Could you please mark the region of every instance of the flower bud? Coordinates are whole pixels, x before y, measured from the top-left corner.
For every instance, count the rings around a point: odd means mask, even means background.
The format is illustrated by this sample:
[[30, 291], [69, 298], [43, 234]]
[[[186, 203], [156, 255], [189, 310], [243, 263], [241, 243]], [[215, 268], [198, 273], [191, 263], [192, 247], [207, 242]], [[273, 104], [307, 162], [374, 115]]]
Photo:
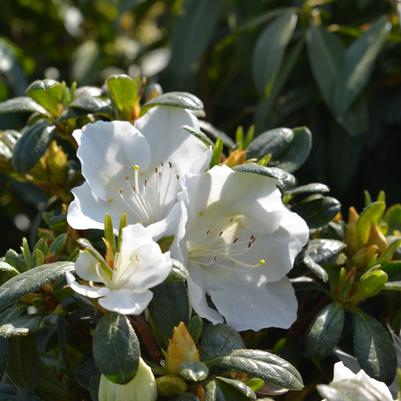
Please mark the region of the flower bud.
[[111, 382], [103, 375], [101, 376], [99, 388], [99, 401], [156, 401], [157, 397], [157, 391], [155, 379], [151, 369], [141, 358], [140, 361], [137, 373], [133, 379], [128, 383], [124, 385], [119, 385]]
[[353, 254], [358, 250], [359, 246], [359, 242], [357, 233], [356, 224], [359, 218], [359, 215], [353, 206], [349, 209], [349, 213], [346, 234], [346, 242], [348, 246], [348, 251], [351, 256]]
[[369, 244], [373, 244], [377, 246], [378, 248], [380, 253], [383, 254], [386, 250], [388, 245], [387, 240], [383, 233], [381, 231], [377, 224], [372, 224], [369, 236], [368, 243]]
[[373, 257], [377, 254], [378, 250], [378, 246], [373, 244], [374, 245], [367, 246], [360, 249], [352, 256], [352, 261], [354, 265], [361, 268], [367, 266]]
[[175, 376], [170, 376], [166, 375], [166, 376], [159, 377], [156, 381], [157, 386], [158, 394], [164, 397], [171, 397], [179, 395], [184, 393], [187, 389], [187, 385], [185, 381], [181, 377]]

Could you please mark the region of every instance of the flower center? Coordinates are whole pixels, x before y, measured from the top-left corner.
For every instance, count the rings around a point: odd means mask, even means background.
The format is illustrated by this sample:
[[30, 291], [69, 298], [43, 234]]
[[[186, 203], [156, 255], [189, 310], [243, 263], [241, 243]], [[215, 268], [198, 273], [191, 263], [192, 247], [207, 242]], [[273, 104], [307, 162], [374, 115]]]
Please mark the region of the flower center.
[[242, 271], [251, 268], [259, 267], [265, 264], [265, 260], [261, 259], [256, 263], [247, 263], [240, 257], [250, 252], [256, 240], [254, 233], [247, 236], [241, 235], [245, 228], [242, 223], [243, 215], [234, 215], [222, 224], [215, 224], [211, 223], [205, 234], [201, 240], [193, 241], [187, 241], [188, 256], [190, 261], [202, 266], [217, 266], [223, 268], [233, 269]]
[[131, 212], [133, 212], [140, 223], [147, 225], [164, 219], [176, 199], [176, 195], [179, 190], [180, 184], [179, 182], [180, 178], [174, 165], [169, 161], [165, 163], [162, 163], [152, 171], [141, 172], [140, 166], [136, 164], [132, 167], [132, 171], [131, 175], [125, 177], [126, 184], [125, 188], [119, 188], [119, 194], [121, 199]]

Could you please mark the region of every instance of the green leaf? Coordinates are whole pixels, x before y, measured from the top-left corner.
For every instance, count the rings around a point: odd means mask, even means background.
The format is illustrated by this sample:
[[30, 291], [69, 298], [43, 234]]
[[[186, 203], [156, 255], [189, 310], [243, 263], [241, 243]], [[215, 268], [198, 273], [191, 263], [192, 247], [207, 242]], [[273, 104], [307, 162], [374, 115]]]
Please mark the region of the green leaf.
[[328, 282], [328, 275], [326, 271], [307, 254], [305, 254], [303, 259], [302, 262], [317, 278], [324, 282]]
[[199, 399], [195, 394], [191, 393], [185, 393], [173, 398], [168, 399], [170, 400], [168, 401], [199, 401]]
[[244, 343], [241, 336], [232, 328], [225, 324], [221, 323], [214, 325], [209, 325], [204, 328], [200, 341], [201, 357], [202, 360], [207, 360], [217, 356], [228, 355], [234, 350], [244, 348]]
[[306, 335], [306, 348], [308, 352], [313, 358], [322, 359], [329, 355], [337, 344], [342, 334], [344, 323], [344, 310], [341, 304], [331, 303], [318, 312], [311, 324]]
[[306, 252], [316, 263], [323, 265], [330, 262], [333, 258], [346, 248], [346, 244], [341, 241], [336, 240], [324, 239], [315, 239], [309, 241]]
[[149, 317], [154, 333], [161, 344], [164, 348], [168, 346], [168, 341], [172, 336], [174, 327], [178, 326], [181, 321], [187, 324], [190, 316], [190, 309], [187, 289], [184, 281], [170, 276], [167, 280], [152, 289], [153, 294], [154, 294], [151, 302], [148, 307]]
[[395, 204], [388, 208], [385, 214], [384, 219], [388, 226], [388, 230], [389, 234], [393, 234], [394, 231], [400, 231], [401, 233], [401, 204]]
[[357, 222], [356, 227], [358, 237], [362, 243], [362, 244], [366, 244], [369, 238], [372, 223], [373, 224], [378, 223], [383, 214], [385, 210], [385, 203], [381, 201], [376, 201], [367, 206], [363, 211], [360, 216]]
[[44, 285], [57, 279], [62, 276], [67, 272], [73, 270], [74, 266], [73, 262], [58, 262], [50, 264], [46, 264], [32, 269], [10, 279], [0, 287], [0, 309], [2, 309], [18, 300], [21, 297], [32, 292], [37, 291]]
[[19, 271], [9, 264], [3, 261], [0, 261], [0, 273], [5, 273], [10, 276], [14, 276], [19, 274]]
[[203, 133], [203, 132], [192, 127], [187, 125], [185, 125], [180, 128], [182, 128], [192, 135], [194, 136], [200, 140], [207, 146], [213, 146], [213, 142], [208, 138], [206, 134]]
[[197, 343], [201, 335], [203, 327], [203, 323], [202, 318], [197, 315], [194, 315], [189, 321], [187, 327], [190, 334], [195, 344]]
[[328, 186], [324, 184], [320, 183], [311, 183], [309, 184], [303, 185], [290, 190], [286, 191], [286, 195], [291, 195], [291, 197], [293, 197], [305, 195], [309, 195], [318, 193], [323, 194], [328, 193], [330, 190]]
[[9, 100], [3, 101], [5, 102], [0, 103], [0, 114], [15, 113], [33, 113], [35, 112], [44, 115], [48, 115], [47, 111], [44, 108], [29, 97], [17, 97]]
[[268, 24], [257, 40], [253, 53], [252, 65], [253, 71], [253, 77], [260, 96], [268, 97], [272, 89], [273, 85], [283, 60], [285, 51], [295, 29], [297, 21], [297, 14], [293, 13], [288, 13], [277, 18]]
[[258, 174], [273, 178], [277, 180], [277, 186], [280, 190], [284, 191], [294, 186], [296, 181], [293, 175], [279, 168], [275, 167], [266, 167], [253, 163], [249, 163], [234, 167], [234, 171], [239, 172], [255, 174]]
[[181, 108], [196, 111], [203, 111], [204, 107], [202, 101], [194, 95], [190, 93], [184, 92], [169, 92], [152, 99], [143, 105], [142, 114], [146, 113], [151, 107], [161, 106]]
[[8, 362], [9, 352], [9, 344], [7, 339], [1, 337], [0, 340], [0, 376], [3, 377], [4, 372], [6, 368]]
[[75, 99], [69, 106], [72, 109], [77, 113], [81, 115], [85, 115], [89, 114], [108, 115], [111, 113], [111, 108], [110, 101], [88, 95], [81, 95]]
[[19, 388], [27, 390], [32, 390], [38, 382], [40, 376], [41, 364], [40, 358], [37, 349], [36, 341], [34, 336], [27, 336], [25, 337], [14, 337], [9, 340], [9, 358], [7, 368], [7, 374], [13, 383]]
[[236, 391], [244, 396], [248, 399], [254, 400], [257, 398], [255, 392], [249, 387], [244, 383], [242, 381], [236, 380], [231, 379], [219, 376], [217, 376], [216, 379], [217, 382], [222, 382], [227, 385], [234, 388]]
[[14, 386], [10, 384], [4, 383], [0, 383], [0, 399], [3, 401], [21, 401], [19, 400], [18, 399], [18, 389]]
[[190, 72], [193, 63], [199, 59], [210, 40], [217, 24], [220, 13], [221, 4], [221, 0], [205, 0], [201, 1], [195, 0], [185, 0], [183, 4], [182, 12], [173, 24], [173, 29], [171, 39], [171, 44], [172, 50], [169, 68], [175, 75], [180, 78]]
[[58, 116], [63, 110], [63, 102], [65, 94], [65, 84], [61, 84], [61, 83], [51, 79], [46, 79], [42, 80], [37, 80], [30, 84], [26, 91], [26, 95], [35, 100], [38, 104], [42, 106], [47, 110], [54, 116]]
[[333, 109], [332, 102], [332, 95], [345, 54], [345, 49], [341, 42], [336, 35], [319, 26], [311, 25], [308, 30], [307, 35], [307, 46], [310, 66], [314, 77], [320, 90], [321, 94], [327, 105], [331, 110]]
[[384, 287], [388, 280], [387, 274], [383, 270], [378, 269], [365, 272], [360, 278], [358, 285], [357, 290], [352, 297], [350, 301], [356, 304], [367, 298], [372, 297], [378, 294]]
[[130, 121], [133, 120], [136, 105], [139, 103], [142, 80], [140, 74], [133, 78], [127, 75], [121, 74], [115, 74], [106, 79], [106, 83], [110, 97], [114, 106], [118, 113], [119, 118]]
[[96, 365], [102, 374], [106, 376], [112, 382], [118, 384], [125, 384], [132, 380], [135, 375], [139, 367], [140, 349], [138, 340], [134, 330], [126, 317], [117, 313], [109, 313], [100, 319], [96, 327], [93, 339], [93, 354]]
[[180, 376], [187, 380], [194, 382], [198, 382], [203, 380], [207, 378], [209, 372], [208, 368], [204, 363], [195, 361], [191, 361], [189, 362], [185, 362], [180, 366], [180, 370], [179, 372]]
[[383, 381], [389, 384], [393, 381], [395, 374], [397, 363], [395, 350], [389, 334], [379, 322], [371, 316], [366, 314], [361, 311], [355, 311], [352, 316], [353, 318], [353, 341], [355, 354], [362, 369], [370, 376], [380, 381]]
[[26, 173], [35, 165], [45, 152], [47, 149], [56, 132], [55, 126], [49, 126], [49, 123], [45, 121], [39, 121], [25, 131], [16, 144], [13, 151], [12, 164], [17, 171], [21, 173]]
[[223, 141], [219, 138], [217, 138], [212, 150], [212, 154], [210, 164], [210, 168], [221, 163], [221, 158], [223, 151]]
[[304, 387], [298, 371], [286, 361], [274, 355], [262, 351], [244, 350], [232, 351], [231, 355], [216, 357], [206, 362], [211, 374], [217, 374], [221, 372], [232, 371], [236, 371], [246, 373], [252, 376], [261, 378], [278, 387], [293, 390], [300, 390]]
[[39, 328], [42, 320], [42, 316], [31, 316], [23, 316], [16, 318], [11, 321], [3, 322], [5, 323], [0, 324], [0, 337], [5, 338], [9, 338], [21, 336], [27, 336], [28, 334], [36, 332]]
[[310, 228], [313, 229], [322, 227], [330, 222], [336, 215], [341, 209], [341, 206], [337, 199], [331, 197], [321, 196], [319, 197], [315, 197], [311, 199], [308, 199], [299, 204], [295, 205], [291, 208], [292, 211], [297, 213], [304, 218]]
[[346, 51], [345, 59], [336, 83], [334, 91], [334, 107], [337, 116], [343, 116], [360, 93], [364, 88], [370, 77], [374, 66], [374, 63], [385, 42], [387, 35], [391, 29], [391, 25], [386, 17], [382, 16], [370, 28], [356, 40], [352, 44]]

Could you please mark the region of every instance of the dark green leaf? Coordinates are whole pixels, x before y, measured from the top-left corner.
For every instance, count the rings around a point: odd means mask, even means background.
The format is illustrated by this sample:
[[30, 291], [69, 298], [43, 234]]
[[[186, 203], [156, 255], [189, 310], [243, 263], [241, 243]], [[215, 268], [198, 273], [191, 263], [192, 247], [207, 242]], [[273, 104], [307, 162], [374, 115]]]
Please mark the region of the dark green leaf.
[[353, 341], [355, 354], [362, 369], [370, 376], [380, 381], [383, 381], [389, 384], [393, 381], [397, 364], [395, 349], [388, 333], [380, 323], [371, 316], [360, 311], [353, 312], [353, 330], [354, 334]]
[[44, 108], [29, 97], [17, 97], [0, 103], [0, 114], [13, 113], [32, 113], [36, 112], [45, 115], [49, 114]]
[[303, 185], [287, 191], [286, 194], [288, 194], [292, 197], [303, 195], [308, 195], [320, 193], [320, 194], [324, 194], [329, 192], [330, 190], [328, 186], [324, 184], [320, 183], [312, 183], [304, 185]]
[[[278, 387], [293, 390], [301, 390], [303, 386], [302, 380], [299, 374], [288, 362], [278, 357], [271, 360], [267, 357], [263, 356], [259, 358], [252, 357], [252, 355], [259, 355], [258, 351], [246, 350], [238, 350], [227, 356], [216, 357], [206, 362], [209, 368], [211, 374], [216, 374], [228, 371], [236, 371], [246, 373], [252, 376], [261, 378]], [[261, 351], [259, 352], [263, 354], [268, 354]], [[294, 375], [294, 369], [297, 372]]]
[[125, 384], [132, 380], [138, 370], [140, 354], [140, 348], [138, 340], [134, 330], [126, 317], [116, 313], [109, 313], [100, 319], [96, 327], [93, 339], [93, 353], [95, 362], [101, 373], [114, 383], [119, 384]]
[[202, 360], [207, 360], [218, 356], [229, 355], [234, 350], [244, 348], [244, 343], [241, 336], [236, 331], [226, 324], [221, 323], [216, 325], [209, 325], [204, 328], [202, 334], [200, 341], [200, 345]]
[[391, 25], [386, 16], [379, 19], [363, 34], [347, 49], [343, 66], [336, 82], [334, 94], [334, 107], [337, 116], [343, 116], [356, 98], [360, 94], [370, 77], [373, 69], [375, 59], [385, 43], [385, 40], [391, 28]]
[[32, 390], [35, 386], [39, 379], [40, 373], [41, 363], [37, 349], [35, 337], [31, 336], [27, 336], [25, 337], [14, 337], [9, 340], [9, 358], [7, 368], [7, 374], [15, 385], [19, 388], [27, 390]]
[[249, 163], [234, 167], [234, 170], [240, 172], [258, 174], [273, 178], [277, 180], [277, 186], [280, 190], [284, 191], [294, 186], [296, 181], [293, 175], [279, 168], [275, 167], [266, 167], [253, 163]]
[[2, 377], [6, 368], [8, 361], [9, 353], [9, 349], [8, 340], [4, 338], [0, 338], [0, 376]]
[[244, 396], [248, 399], [254, 400], [256, 399], [256, 395], [254, 391], [244, 383], [241, 381], [218, 376], [217, 378], [216, 376], [216, 381], [225, 383], [227, 385], [233, 387], [236, 391]]
[[29, 293], [39, 290], [44, 285], [57, 279], [62, 276], [67, 272], [73, 270], [74, 266], [73, 262], [58, 262], [50, 264], [46, 264], [32, 269], [12, 278], [0, 287], [0, 310], [18, 300], [21, 297]]
[[52, 115], [57, 116], [62, 112], [63, 108], [63, 101], [65, 94], [65, 85], [62, 84], [54, 80], [48, 79], [38, 80], [29, 85], [26, 91], [26, 95], [35, 100], [38, 104], [42, 106], [52, 114]]
[[109, 101], [104, 99], [99, 98], [88, 95], [81, 95], [72, 102], [69, 107], [75, 110], [79, 110], [88, 114], [96, 114], [109, 113], [111, 109]]
[[49, 126], [48, 122], [44, 121], [41, 121], [36, 123], [25, 131], [14, 147], [12, 161], [14, 168], [21, 173], [27, 173], [38, 161], [47, 149], [56, 132], [55, 126]]
[[152, 289], [154, 295], [152, 300], [148, 307], [150, 320], [154, 333], [163, 347], [168, 346], [168, 341], [172, 336], [174, 327], [178, 326], [181, 321], [187, 324], [189, 319], [190, 309], [187, 291], [185, 282], [179, 279], [174, 279], [170, 276], [166, 281]]
[[346, 247], [346, 244], [341, 241], [336, 240], [324, 239], [316, 239], [314, 240], [310, 240], [307, 247], [306, 251], [311, 258], [317, 263], [323, 265], [329, 262]]
[[170, 399], [170, 401], [199, 401], [199, 399], [195, 394], [191, 393], [185, 393]]
[[204, 363], [195, 361], [190, 361], [192, 362], [185, 362], [180, 366], [180, 370], [179, 372], [180, 376], [187, 380], [194, 382], [198, 382], [203, 380], [207, 378], [209, 372], [208, 368]]
[[36, 332], [39, 328], [42, 320], [42, 316], [31, 316], [22, 316], [14, 319], [10, 321], [3, 322], [0, 326], [0, 337], [6, 338], [10, 338], [20, 336], [25, 336], [31, 333]]
[[185, 125], [181, 127], [186, 130], [186, 131], [200, 140], [207, 146], [213, 146], [213, 142], [208, 138], [206, 134], [205, 134], [201, 131], [189, 126]]
[[294, 13], [288, 13], [277, 18], [268, 24], [258, 39], [254, 48], [252, 64], [254, 80], [260, 96], [268, 97], [271, 91], [283, 59], [286, 48], [293, 34], [297, 21], [297, 15]]
[[248, 158], [260, 159], [266, 155], [271, 153], [272, 159], [277, 159], [291, 144], [294, 138], [294, 134], [292, 130], [287, 128], [275, 128], [277, 129], [270, 130], [260, 134], [252, 141], [247, 150], [247, 154]]
[[118, 117], [131, 122], [135, 109], [135, 105], [139, 102], [142, 79], [139, 75], [133, 78], [127, 75], [121, 74], [109, 76], [106, 81], [108, 91], [114, 106], [118, 112]]
[[174, 23], [171, 40], [172, 52], [169, 67], [176, 76], [181, 77], [187, 74], [190, 70], [193, 63], [197, 61], [208, 44], [213, 33], [219, 17], [221, 2], [220, 0], [205, 0], [201, 1], [193, 0], [186, 0], [183, 5], [184, 6], [181, 14]]
[[17, 397], [18, 389], [12, 385], [10, 384], [4, 383], [0, 383], [0, 399], [3, 401], [17, 401]]
[[156, 106], [161, 106], [182, 108], [197, 111], [203, 111], [203, 104], [201, 100], [195, 96], [189, 93], [185, 92], [168, 92], [150, 100], [144, 105], [142, 110], [142, 114], [146, 112], [149, 109]]
[[329, 355], [337, 344], [342, 334], [344, 323], [344, 310], [341, 304], [331, 303], [321, 310], [318, 313], [315, 317], [310, 326], [306, 338], [306, 348], [308, 352], [313, 358], [322, 359]]
[[197, 315], [194, 315], [189, 321], [187, 327], [190, 334], [196, 345], [201, 335], [203, 327], [203, 323], [202, 318]]
[[317, 263], [307, 254], [305, 254], [302, 260], [303, 265], [305, 265], [317, 278], [326, 283], [328, 280], [328, 275], [324, 268], [323, 268]]
[[309, 199], [292, 207], [292, 211], [297, 213], [304, 218], [308, 225], [311, 229], [318, 228], [322, 227], [331, 221], [341, 209], [341, 205], [335, 198], [329, 197], [314, 197], [313, 199]]

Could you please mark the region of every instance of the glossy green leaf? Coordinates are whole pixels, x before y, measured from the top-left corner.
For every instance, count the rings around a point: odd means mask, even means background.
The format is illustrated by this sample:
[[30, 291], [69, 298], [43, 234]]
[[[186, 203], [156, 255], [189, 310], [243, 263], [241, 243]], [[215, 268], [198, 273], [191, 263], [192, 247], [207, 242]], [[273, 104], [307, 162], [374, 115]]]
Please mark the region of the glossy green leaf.
[[134, 330], [126, 317], [117, 313], [108, 313], [108, 314], [100, 319], [96, 327], [93, 339], [93, 354], [96, 365], [102, 374], [106, 376], [112, 382], [118, 384], [125, 384], [132, 380], [136, 373], [139, 367], [140, 349], [138, 340]]
[[47, 111], [39, 104], [29, 97], [17, 97], [10, 99], [0, 103], [0, 114], [15, 113], [34, 113], [34, 112], [45, 115], [48, 115]]
[[16, 144], [13, 150], [12, 164], [17, 171], [21, 173], [26, 173], [37, 163], [47, 149], [56, 132], [55, 126], [49, 124], [45, 121], [39, 121], [25, 131]]
[[328, 275], [325, 269], [317, 263], [307, 254], [305, 254], [302, 260], [303, 265], [307, 267], [317, 278], [324, 282], [328, 282]]
[[261, 378], [278, 387], [293, 390], [301, 390], [303, 387], [302, 379], [296, 369], [286, 361], [276, 356], [272, 357], [269, 354], [262, 351], [242, 350], [238, 350], [226, 356], [222, 356], [214, 358], [206, 362], [212, 375], [228, 371], [236, 371], [246, 373], [252, 376]]
[[202, 54], [209, 42], [215, 29], [220, 14], [221, 0], [205, 0], [201, 1], [195, 0], [184, 0], [181, 13], [174, 22], [171, 40], [172, 52], [169, 68], [176, 76], [181, 77], [189, 73], [193, 63], [197, 61]]
[[142, 114], [148, 110], [153, 107], [160, 106], [173, 107], [186, 109], [196, 111], [203, 111], [203, 104], [201, 100], [194, 95], [190, 93], [184, 92], [168, 92], [150, 100], [144, 105], [142, 110]]
[[198, 382], [203, 380], [207, 378], [209, 372], [208, 368], [204, 363], [195, 361], [191, 361], [189, 362], [184, 362], [180, 367], [179, 373], [181, 377], [182, 377], [187, 380], [194, 382]]
[[360, 216], [357, 222], [356, 226], [358, 238], [359, 238], [362, 244], [366, 244], [369, 238], [370, 233], [371, 225], [377, 223], [383, 214], [385, 210], [385, 203], [381, 201], [376, 201], [367, 206], [363, 211]]
[[217, 382], [223, 383], [229, 386], [234, 388], [236, 391], [244, 396], [248, 399], [254, 400], [257, 398], [255, 392], [249, 387], [244, 383], [242, 381], [230, 379], [225, 377], [217, 376], [216, 379]]
[[322, 227], [330, 222], [336, 215], [340, 210], [341, 206], [337, 199], [330, 197], [323, 196], [321, 197], [314, 197], [313, 199], [309, 199], [292, 207], [292, 211], [297, 213], [304, 218], [308, 225], [311, 229], [318, 228]]
[[383, 381], [389, 384], [393, 381], [395, 374], [397, 363], [394, 346], [388, 333], [380, 323], [371, 316], [360, 311], [355, 311], [352, 316], [353, 318], [353, 341], [355, 354], [362, 369], [370, 376], [380, 381]]
[[266, 167], [253, 163], [248, 163], [238, 166], [234, 167], [234, 170], [238, 172], [249, 173], [254, 174], [258, 174], [273, 178], [277, 180], [277, 186], [283, 191], [284, 191], [294, 186], [296, 181], [293, 175], [279, 168], [275, 167]]
[[261, 34], [256, 43], [253, 53], [252, 65], [255, 84], [260, 96], [268, 97], [272, 89], [273, 83], [277, 75], [283, 59], [286, 48], [292, 36], [296, 26], [297, 20], [297, 14], [293, 13], [289, 13], [281, 16], [269, 23]]
[[301, 196], [305, 195], [318, 194], [318, 193], [323, 194], [328, 193], [330, 190], [328, 186], [324, 184], [320, 183], [308, 183], [310, 184], [303, 185], [287, 191], [286, 194], [291, 195], [291, 197]]
[[111, 99], [114, 106], [117, 111], [118, 118], [130, 121], [133, 119], [136, 105], [138, 104], [140, 96], [140, 92], [142, 80], [140, 75], [133, 77], [122, 74], [109, 76], [106, 81], [107, 88]]
[[281, 154], [286, 151], [291, 144], [294, 138], [293, 130], [286, 128], [275, 128], [277, 129], [270, 130], [260, 134], [252, 141], [247, 150], [247, 157], [250, 158], [260, 159], [267, 154], [271, 154], [272, 158], [274, 160], [280, 157]]
[[38, 382], [40, 374], [41, 363], [37, 348], [36, 342], [34, 336], [28, 336], [24, 337], [14, 337], [9, 340], [9, 358], [7, 368], [7, 374], [13, 383], [19, 388], [27, 390], [32, 390]]
[[234, 350], [244, 348], [244, 343], [241, 336], [232, 328], [225, 324], [222, 323], [214, 325], [209, 325], [204, 328], [202, 334], [200, 341], [201, 357], [202, 360], [207, 360], [217, 356], [228, 355]]
[[40, 105], [50, 112], [52, 115], [57, 116], [63, 111], [63, 102], [65, 94], [65, 85], [61, 83], [51, 79], [46, 79], [42, 80], [38, 80], [29, 85], [26, 91], [26, 95], [30, 97]]
[[324, 239], [315, 239], [309, 241], [307, 247], [306, 251], [311, 258], [317, 263], [324, 265], [324, 264], [329, 262], [337, 255], [346, 248], [346, 244], [341, 241], [336, 240]]
[[167, 348], [168, 342], [172, 335], [174, 327], [178, 326], [181, 321], [187, 324], [190, 316], [190, 308], [187, 290], [184, 280], [170, 276], [167, 280], [152, 289], [153, 297], [151, 302], [148, 307], [149, 317], [154, 333], [162, 346]]
[[73, 270], [74, 266], [73, 262], [58, 262], [50, 264], [46, 264], [32, 269], [10, 279], [0, 287], [0, 309], [1, 309], [13, 303], [23, 296], [32, 292], [39, 290], [44, 285], [57, 279], [62, 276], [67, 272]]
[[386, 17], [381, 17], [363, 34], [347, 49], [343, 65], [335, 86], [334, 97], [334, 106], [337, 116], [342, 116], [348, 109], [364, 88], [371, 75], [375, 61], [385, 42], [387, 36], [391, 28], [391, 25]]
[[329, 355], [337, 344], [342, 334], [344, 323], [344, 310], [341, 304], [331, 303], [318, 312], [311, 324], [306, 335], [306, 348], [308, 352], [313, 358], [322, 359]]

